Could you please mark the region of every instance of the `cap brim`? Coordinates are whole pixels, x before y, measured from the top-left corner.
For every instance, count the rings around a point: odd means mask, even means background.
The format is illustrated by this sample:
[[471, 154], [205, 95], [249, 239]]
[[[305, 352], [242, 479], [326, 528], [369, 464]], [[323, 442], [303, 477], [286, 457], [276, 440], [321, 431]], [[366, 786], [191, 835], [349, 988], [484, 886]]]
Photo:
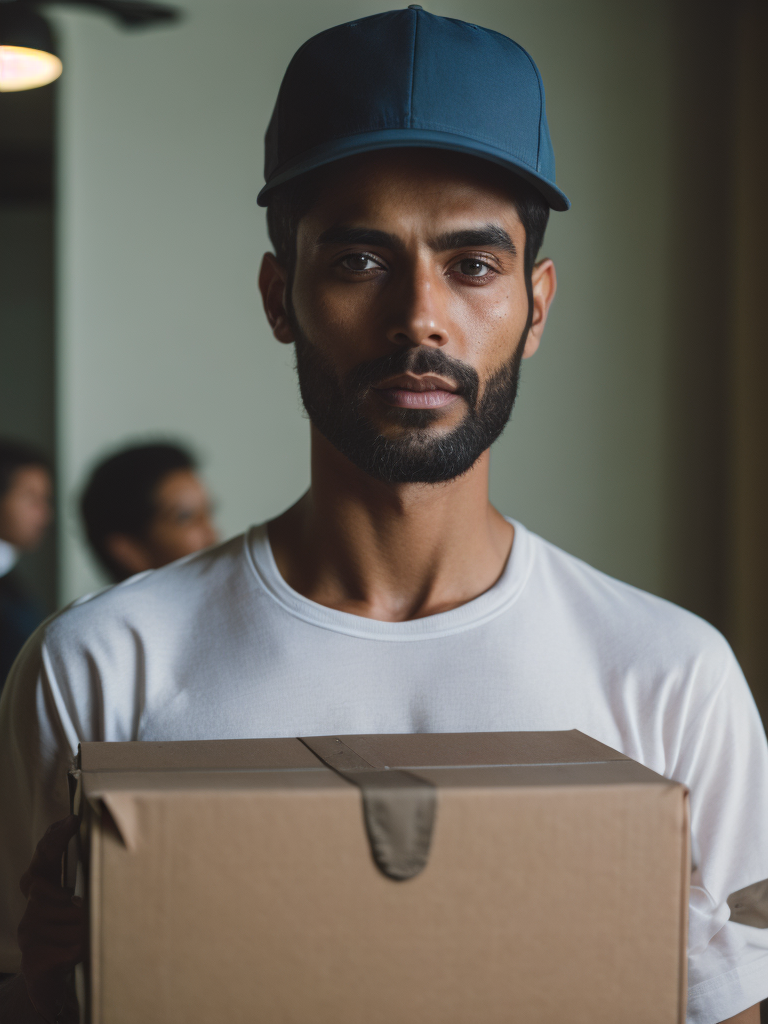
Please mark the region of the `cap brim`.
[[360, 134], [330, 141], [304, 154], [297, 160], [287, 163], [274, 174], [258, 195], [257, 201], [260, 206], [268, 206], [270, 192], [279, 186], [308, 172], [346, 157], [378, 150], [397, 148], [431, 148], [463, 153], [487, 160], [505, 168], [523, 178], [539, 191], [553, 210], [562, 212], [570, 209], [570, 201], [556, 185], [541, 176], [527, 164], [483, 142], [444, 132], [421, 129], [392, 129]]

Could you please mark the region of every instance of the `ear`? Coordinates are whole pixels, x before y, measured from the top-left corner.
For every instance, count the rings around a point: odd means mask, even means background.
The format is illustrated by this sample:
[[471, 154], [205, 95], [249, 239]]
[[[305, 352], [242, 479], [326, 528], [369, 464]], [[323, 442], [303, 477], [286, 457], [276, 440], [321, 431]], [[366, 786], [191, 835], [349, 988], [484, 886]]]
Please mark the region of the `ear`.
[[145, 546], [139, 541], [125, 534], [110, 534], [104, 541], [105, 548], [113, 561], [122, 566], [128, 575], [133, 575], [156, 567]]
[[263, 258], [259, 275], [259, 286], [261, 293], [265, 312], [274, 336], [281, 343], [288, 344], [294, 341], [285, 308], [287, 273], [279, 264], [275, 256], [271, 253], [266, 253]]
[[532, 272], [533, 317], [523, 353], [523, 358], [529, 358], [537, 351], [542, 337], [550, 306], [555, 296], [557, 285], [555, 267], [552, 259], [545, 259], [535, 265]]

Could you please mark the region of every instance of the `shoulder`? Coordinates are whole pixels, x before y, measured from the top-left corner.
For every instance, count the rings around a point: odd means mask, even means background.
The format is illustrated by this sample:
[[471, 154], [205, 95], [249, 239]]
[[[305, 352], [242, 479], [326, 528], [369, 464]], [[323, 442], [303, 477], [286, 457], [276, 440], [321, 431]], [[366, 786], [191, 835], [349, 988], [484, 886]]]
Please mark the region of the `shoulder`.
[[239, 577], [246, 577], [246, 535], [240, 535], [222, 544], [189, 556], [162, 568], [142, 573], [77, 600], [45, 623], [38, 632], [38, 642], [51, 652], [76, 645], [81, 648], [96, 644], [102, 648], [119, 635], [129, 642], [146, 633], [150, 635], [164, 629], [181, 627], [198, 616], [223, 593], [237, 593]]
[[690, 669], [703, 662], [713, 680], [726, 676], [736, 664], [731, 648], [720, 632], [700, 617], [665, 599], [613, 578], [529, 531], [524, 531], [531, 548], [531, 581], [543, 599], [560, 609], [585, 634], [590, 634], [606, 654], [649, 668], [655, 667], [666, 672], [676, 667]]

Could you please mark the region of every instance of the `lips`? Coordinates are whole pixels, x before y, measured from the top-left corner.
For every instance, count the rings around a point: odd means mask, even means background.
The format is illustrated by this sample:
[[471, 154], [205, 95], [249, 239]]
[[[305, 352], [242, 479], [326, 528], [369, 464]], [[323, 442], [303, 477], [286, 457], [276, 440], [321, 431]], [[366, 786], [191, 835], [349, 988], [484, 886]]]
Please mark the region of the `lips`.
[[412, 376], [408, 373], [386, 380], [374, 388], [384, 401], [391, 406], [414, 409], [435, 409], [451, 404], [456, 400], [458, 390], [457, 383], [435, 375]]
[[394, 389], [415, 392], [442, 391], [454, 394], [459, 390], [454, 382], [438, 376], [429, 374], [425, 375], [415, 376], [408, 374], [403, 374], [393, 378], [390, 378], [375, 386], [376, 390], [390, 390]]

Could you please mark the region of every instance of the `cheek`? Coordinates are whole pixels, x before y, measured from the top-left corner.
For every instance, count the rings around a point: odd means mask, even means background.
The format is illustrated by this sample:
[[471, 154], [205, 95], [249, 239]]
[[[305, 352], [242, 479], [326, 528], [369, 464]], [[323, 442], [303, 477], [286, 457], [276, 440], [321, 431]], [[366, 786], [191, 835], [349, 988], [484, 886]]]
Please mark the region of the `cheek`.
[[528, 318], [528, 301], [524, 283], [512, 282], [505, 280], [487, 288], [477, 288], [465, 298], [456, 314], [456, 322], [463, 337], [468, 359], [476, 368], [482, 377], [498, 368], [510, 359], [519, 345]]
[[198, 523], [185, 523], [166, 528], [162, 538], [158, 538], [162, 543], [166, 551], [175, 558], [190, 554], [200, 549], [206, 541], [204, 527]]
[[24, 527], [28, 521], [30, 516], [30, 509], [27, 502], [22, 498], [16, 498], [6, 502], [0, 514], [3, 523], [15, 532], [20, 528]]
[[358, 350], [370, 333], [371, 324], [376, 318], [375, 310], [365, 287], [348, 288], [335, 287], [326, 283], [322, 288], [305, 285], [294, 290], [294, 308], [299, 327], [311, 343], [326, 354], [342, 358]]

